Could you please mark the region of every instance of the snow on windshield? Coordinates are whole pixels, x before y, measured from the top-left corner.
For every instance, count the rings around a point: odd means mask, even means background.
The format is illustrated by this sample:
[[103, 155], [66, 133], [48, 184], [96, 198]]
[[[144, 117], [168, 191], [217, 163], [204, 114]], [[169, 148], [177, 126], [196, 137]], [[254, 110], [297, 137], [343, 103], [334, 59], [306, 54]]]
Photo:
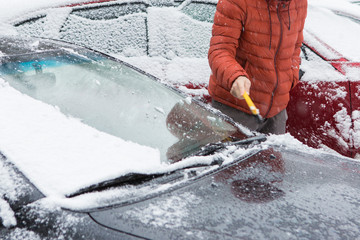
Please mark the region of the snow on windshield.
[[[170, 165], [162, 160], [159, 149], [156, 149], [119, 138], [100, 131], [85, 124], [78, 119], [63, 114], [58, 107], [52, 106], [21, 93], [13, 88], [4, 80], [0, 78], [0, 108], [2, 112], [0, 119], [0, 126], [7, 126], [0, 129], [0, 136], [8, 136], [0, 139], [0, 149], [9, 161], [13, 162], [35, 186], [47, 196], [55, 199], [60, 198], [97, 183], [113, 179], [131, 173], [142, 173], [147, 174], [167, 172], [197, 164], [209, 164], [214, 161], [214, 156], [204, 157], [193, 157]], [[233, 161], [230, 157], [224, 157], [225, 162]], [[247, 151], [239, 149], [236, 154], [242, 154]], [[186, 103], [191, 103], [191, 99], [185, 99]]]
[[0, 136], [8, 136], [0, 139], [1, 151], [23, 171], [40, 190], [47, 195], [64, 195], [70, 193], [90, 184], [109, 179], [134, 170], [146, 172], [161, 168], [160, 156], [158, 150], [122, 140], [94, 129], [82, 123], [78, 120], [61, 114], [59, 110], [22, 94], [12, 88], [2, 80], [0, 80], [0, 107], [2, 111], [0, 118], [0, 126], [7, 126], [0, 129]]

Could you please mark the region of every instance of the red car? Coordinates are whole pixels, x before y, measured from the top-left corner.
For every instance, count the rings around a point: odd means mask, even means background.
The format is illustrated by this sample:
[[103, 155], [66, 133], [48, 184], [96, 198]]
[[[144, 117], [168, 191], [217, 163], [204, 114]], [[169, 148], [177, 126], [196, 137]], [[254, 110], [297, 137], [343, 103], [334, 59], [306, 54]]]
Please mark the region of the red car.
[[[301, 141], [312, 147], [328, 147], [343, 155], [350, 157], [359, 157], [360, 147], [360, 49], [356, 42], [360, 34], [360, 12], [358, 16], [338, 10], [331, 11], [318, 8], [310, 7], [304, 34], [305, 38], [303, 45], [303, 63], [301, 67], [305, 71], [304, 80], [293, 90], [291, 100], [287, 109], [289, 117], [287, 129], [294, 136]], [[326, 64], [329, 66], [320, 66], [320, 63]], [[335, 27], [337, 31], [332, 31]]]

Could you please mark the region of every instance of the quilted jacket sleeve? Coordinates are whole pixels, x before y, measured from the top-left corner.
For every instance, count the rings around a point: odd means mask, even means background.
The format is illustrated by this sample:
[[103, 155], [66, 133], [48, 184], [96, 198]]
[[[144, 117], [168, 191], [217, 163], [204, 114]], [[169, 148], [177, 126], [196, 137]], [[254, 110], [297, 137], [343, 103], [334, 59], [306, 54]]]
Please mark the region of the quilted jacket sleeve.
[[212, 36], [208, 53], [208, 57], [209, 63], [212, 73], [215, 77], [217, 84], [228, 90], [230, 90], [234, 80], [241, 75], [248, 77], [245, 71], [235, 59], [236, 51], [241, 33], [246, 19], [246, 4], [245, 0], [219, 0], [214, 18], [214, 23], [212, 29]]

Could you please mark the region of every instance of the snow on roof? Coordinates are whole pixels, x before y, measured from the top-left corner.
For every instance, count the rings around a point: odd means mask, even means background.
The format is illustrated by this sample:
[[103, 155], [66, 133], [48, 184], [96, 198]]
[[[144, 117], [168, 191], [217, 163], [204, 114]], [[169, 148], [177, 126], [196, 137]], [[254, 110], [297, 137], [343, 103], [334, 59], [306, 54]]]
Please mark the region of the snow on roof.
[[30, 1], [24, 0], [10, 0], [12, 1], [7, 1], [6, 4], [2, 4], [0, 12], [0, 22], [4, 22], [10, 19], [15, 18], [23, 14], [33, 11], [41, 9], [49, 8], [57, 6], [67, 5], [75, 3], [80, 3], [89, 1], [87, 0], [50, 0], [52, 1], [44, 0], [34, 0]]
[[[360, 36], [360, 23], [345, 17], [336, 15], [330, 7], [334, 8], [334, 1], [329, 1], [330, 5], [320, 4], [314, 0], [309, 2], [308, 14], [305, 27], [307, 33], [304, 40], [314, 42], [321, 52], [325, 57], [334, 58], [339, 58], [344, 57], [352, 61], [360, 61], [360, 44], [357, 43]], [[344, 0], [336, 0], [338, 5], [342, 9], [350, 12], [357, 7], [358, 14], [360, 17], [360, 7], [359, 7]], [[320, 45], [316, 42], [320, 39], [322, 42]], [[317, 40], [312, 39], [314, 35], [318, 38]], [[326, 49], [326, 45], [331, 48]], [[324, 2], [319, 0], [318, 0], [320, 2]]]
[[[306, 28], [308, 32], [316, 34], [324, 43], [330, 46], [346, 58], [353, 61], [360, 61], [360, 44], [357, 43], [360, 33], [360, 23], [343, 16], [336, 15], [334, 11], [346, 13], [346, 14], [360, 18], [360, 6], [352, 3], [347, 0], [309, 0], [308, 16], [306, 22]], [[49, 8], [57, 6], [62, 6], [84, 2], [88, 2], [88, 0], [55, 0], [51, 1], [43, 0], [34, 0], [30, 2], [23, 0], [13, 0], [2, 6], [0, 10], [0, 25], [24, 15], [30, 12]], [[209, 0], [205, 2], [215, 3], [217, 0]], [[314, 39], [309, 38], [308, 41], [312, 41]], [[211, 27], [209, 27], [209, 34], [211, 31]], [[325, 50], [325, 55], [329, 52]]]

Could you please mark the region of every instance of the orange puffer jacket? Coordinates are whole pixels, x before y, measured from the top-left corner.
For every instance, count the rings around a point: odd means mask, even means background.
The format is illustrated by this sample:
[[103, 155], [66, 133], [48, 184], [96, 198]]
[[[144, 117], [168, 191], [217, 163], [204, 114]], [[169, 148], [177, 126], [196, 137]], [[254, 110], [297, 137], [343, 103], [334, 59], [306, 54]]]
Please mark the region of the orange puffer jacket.
[[240, 76], [247, 76], [251, 82], [250, 95], [263, 117], [268, 118], [274, 116], [286, 108], [289, 101], [289, 91], [299, 82], [300, 49], [303, 39], [303, 31], [307, 10], [307, 0], [219, 0], [215, 14], [211, 40], [208, 55], [210, 67], [212, 71], [209, 83], [209, 92], [213, 99], [217, 101], [251, 114], [244, 100], [240, 100], [230, 95], [230, 90], [235, 79]]

